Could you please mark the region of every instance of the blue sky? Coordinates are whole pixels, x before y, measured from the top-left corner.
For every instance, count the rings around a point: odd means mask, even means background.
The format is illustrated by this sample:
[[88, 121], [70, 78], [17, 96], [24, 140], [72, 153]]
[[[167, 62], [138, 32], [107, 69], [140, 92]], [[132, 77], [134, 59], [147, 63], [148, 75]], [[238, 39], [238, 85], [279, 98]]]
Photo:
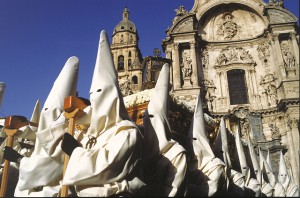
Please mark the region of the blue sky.
[[[140, 37], [139, 46], [144, 57], [153, 55], [153, 49], [157, 48], [161, 49], [161, 41], [166, 38], [165, 30], [172, 24], [172, 20], [175, 16], [175, 11], [173, 11], [183, 4], [188, 11], [193, 7], [194, 0], [171, 0], [167, 1], [157, 0], [40, 0], [0, 0], [0, 82], [6, 83], [6, 88], [0, 110], [0, 117], [12, 115], [23, 115], [29, 119], [37, 99], [40, 99], [42, 107], [52, 87], [53, 83], [60, 72], [67, 59], [72, 56], [76, 56], [80, 59], [79, 68], [79, 76], [78, 87], [79, 95], [84, 97], [89, 98], [89, 91], [97, 52], [100, 30], [106, 30], [111, 42], [111, 37], [114, 27], [122, 20], [122, 11], [126, 5], [131, 12], [130, 19], [136, 26]], [[285, 0], [285, 7], [299, 18], [299, 0]]]

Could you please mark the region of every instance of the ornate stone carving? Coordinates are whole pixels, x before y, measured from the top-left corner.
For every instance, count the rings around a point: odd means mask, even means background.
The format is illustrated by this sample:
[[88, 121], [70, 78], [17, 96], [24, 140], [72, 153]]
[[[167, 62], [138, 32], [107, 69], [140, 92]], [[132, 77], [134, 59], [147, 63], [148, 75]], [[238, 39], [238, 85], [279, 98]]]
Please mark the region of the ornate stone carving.
[[233, 63], [255, 63], [253, 60], [252, 56], [249, 53], [249, 52], [244, 49], [240, 47], [234, 48], [236, 47], [227, 47], [222, 50], [221, 50], [220, 54], [216, 60], [216, 65], [227, 65]]
[[190, 78], [192, 74], [192, 60], [190, 56], [189, 49], [188, 51], [184, 51], [182, 55], [182, 59], [181, 66], [183, 79], [188, 78]]
[[272, 133], [272, 139], [279, 139], [281, 136], [279, 131], [279, 127], [278, 129], [277, 124], [276, 117], [272, 116], [270, 119], [270, 121], [268, 125], [269, 126]]
[[260, 43], [257, 48], [258, 54], [261, 61], [264, 66], [269, 66], [270, 54], [269, 46], [270, 46], [268, 42], [266, 41], [261, 43]]
[[270, 9], [267, 11], [270, 19], [270, 23], [273, 24], [279, 23], [296, 22], [295, 19], [294, 19], [289, 15], [283, 11], [282, 10], [274, 9]]
[[283, 0], [269, 0], [269, 5], [276, 6], [284, 7], [283, 6]]
[[123, 95], [124, 96], [125, 96], [129, 95], [133, 93], [131, 89], [130, 84], [131, 84], [129, 78], [128, 80], [128, 75], [127, 77], [124, 81], [120, 83], [120, 88]]
[[208, 107], [210, 111], [213, 111], [215, 108], [215, 101], [214, 101], [216, 97], [215, 92], [216, 87], [213, 82], [211, 79], [211, 81], [206, 79], [204, 80], [204, 84], [206, 92], [205, 99], [206, 99], [208, 103]]
[[208, 51], [207, 50], [203, 50], [201, 59], [202, 61], [202, 66], [205, 68], [207, 68], [209, 64], [209, 58]]
[[275, 82], [276, 79], [273, 74], [267, 74], [262, 78], [260, 83], [263, 87], [265, 91], [264, 90], [263, 94], [266, 94], [268, 99], [269, 105], [270, 106], [276, 106], [278, 102], [277, 97], [277, 88]]
[[234, 20], [234, 16], [229, 12], [227, 12], [223, 14], [222, 18], [223, 20], [218, 24], [217, 35], [221, 36], [226, 40], [230, 40], [235, 37], [235, 36], [238, 32], [239, 27], [240, 28]]

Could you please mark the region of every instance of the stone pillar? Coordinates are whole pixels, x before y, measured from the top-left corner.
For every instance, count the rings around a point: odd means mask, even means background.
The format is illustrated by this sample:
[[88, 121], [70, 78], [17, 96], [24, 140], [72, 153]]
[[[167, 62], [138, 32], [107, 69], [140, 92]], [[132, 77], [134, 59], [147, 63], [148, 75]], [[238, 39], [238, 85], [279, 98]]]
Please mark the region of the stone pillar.
[[299, 53], [299, 47], [297, 43], [296, 37], [296, 33], [295, 32], [291, 32], [293, 33], [290, 33], [290, 38], [291, 38], [294, 51], [294, 53], [297, 65], [299, 65], [299, 55], [298, 57]]
[[[170, 65], [170, 82], [173, 86], [173, 66], [172, 68], [170, 64], [169, 67]], [[172, 56], [171, 52], [172, 54], [171, 50], [167, 49], [169, 50], [166, 50], [166, 58], [172, 60]]]
[[219, 86], [218, 84], [219, 88], [220, 97], [223, 98], [222, 83], [222, 78], [221, 80], [222, 76], [222, 73], [221, 72], [217, 72], [217, 78], [219, 82]]
[[198, 68], [197, 64], [196, 51], [196, 46], [197, 48], [195, 41], [191, 41], [193, 42], [190, 42], [191, 55], [192, 63], [192, 77], [193, 87], [199, 87], [198, 76]]
[[181, 81], [180, 68], [179, 51], [179, 43], [174, 43], [174, 49], [172, 53], [174, 54], [173, 59], [173, 82], [174, 90], [180, 89], [181, 87]]
[[277, 33], [275, 34], [274, 34], [275, 50], [275, 59], [277, 59], [278, 64], [280, 71], [281, 75], [282, 73], [283, 78], [286, 78], [286, 74], [285, 70], [283, 57], [282, 54], [280, 45], [279, 40], [279, 34]]
[[293, 139], [294, 147], [296, 155], [296, 160], [298, 167], [298, 171], [299, 169], [299, 130], [298, 128], [299, 120], [295, 119], [292, 119], [291, 122], [292, 137]]
[[297, 153], [295, 153], [294, 144], [293, 138], [292, 131], [291, 121], [289, 120], [288, 119], [287, 130], [287, 139], [288, 143], [287, 146], [290, 158], [291, 170], [292, 168], [293, 175], [296, 183], [299, 183], [299, 172], [296, 160], [296, 155], [300, 155]]

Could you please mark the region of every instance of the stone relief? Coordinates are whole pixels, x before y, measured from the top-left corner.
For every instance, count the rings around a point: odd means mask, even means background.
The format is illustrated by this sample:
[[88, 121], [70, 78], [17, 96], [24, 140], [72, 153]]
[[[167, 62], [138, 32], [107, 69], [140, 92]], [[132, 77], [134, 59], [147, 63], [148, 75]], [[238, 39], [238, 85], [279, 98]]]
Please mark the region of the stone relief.
[[133, 93], [130, 86], [131, 83], [127, 75], [127, 78], [122, 82], [121, 82], [119, 86], [120, 86], [120, 89], [123, 95], [123, 96], [127, 96], [128, 95], [133, 94]]
[[222, 37], [226, 40], [230, 40], [236, 36], [240, 27], [241, 26], [238, 26], [234, 19], [234, 16], [229, 12], [225, 12], [222, 17], [222, 21], [218, 24], [217, 35]]
[[255, 63], [253, 60], [253, 59], [249, 53], [249, 52], [244, 49], [240, 47], [235, 48], [233, 47], [228, 47], [221, 50], [220, 54], [216, 60], [216, 65], [227, 65], [233, 63]]
[[276, 124], [277, 123], [276, 118], [277, 117], [272, 116], [270, 119], [270, 121], [268, 125], [269, 126], [272, 133], [272, 139], [280, 139], [281, 135], [280, 134], [279, 129]]
[[261, 61], [264, 66], [269, 66], [270, 54], [269, 46], [270, 46], [268, 42], [266, 41], [264, 42], [263, 42], [259, 44], [258, 45], [257, 49], [258, 53], [258, 55]]
[[278, 102], [277, 95], [277, 89], [275, 81], [276, 79], [273, 74], [268, 74], [261, 78], [260, 86], [261, 85], [262, 85], [264, 89], [263, 94], [265, 94], [267, 97], [269, 106], [272, 107], [272, 106], [276, 106]]
[[209, 63], [209, 58], [208, 51], [207, 50], [203, 50], [201, 59], [202, 61], [202, 66], [206, 68], [208, 67]]
[[185, 20], [184, 21], [179, 23], [174, 29], [172, 32], [174, 33], [185, 32], [192, 31], [193, 29], [193, 19], [191, 18], [189, 18]]

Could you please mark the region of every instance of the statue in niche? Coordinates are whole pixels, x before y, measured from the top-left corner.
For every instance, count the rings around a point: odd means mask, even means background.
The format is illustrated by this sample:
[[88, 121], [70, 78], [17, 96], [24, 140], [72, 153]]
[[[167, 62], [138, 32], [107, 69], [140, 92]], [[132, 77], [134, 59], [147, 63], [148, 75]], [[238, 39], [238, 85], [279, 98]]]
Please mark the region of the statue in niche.
[[217, 32], [217, 34], [223, 36], [224, 39], [226, 40], [230, 40], [237, 34], [238, 30], [238, 26], [233, 20], [234, 16], [230, 13], [226, 12], [228, 13], [223, 14], [222, 18], [223, 20], [219, 26]]
[[182, 64], [181, 62], [181, 66], [183, 78], [190, 78], [192, 73], [192, 58], [191, 60], [190, 56], [186, 55], [183, 59]]
[[267, 88], [266, 92], [268, 96], [269, 104], [271, 106], [276, 106], [277, 104], [277, 90], [275, 86], [270, 83]]
[[215, 107], [214, 102], [215, 98], [216, 98], [215, 94], [215, 90], [216, 88], [213, 82], [213, 81], [206, 80], [205, 79], [204, 84], [206, 88], [206, 92], [205, 99], [207, 100], [209, 109], [211, 111], [213, 111]]
[[279, 139], [281, 136], [279, 132], [279, 129], [276, 125], [276, 119], [275, 117], [271, 117], [269, 126], [272, 133], [272, 139]]
[[287, 51], [289, 52], [285, 52], [283, 55], [285, 66], [287, 69], [292, 68], [296, 67], [295, 66], [295, 59], [291, 52]]
[[203, 55], [201, 59], [202, 59], [202, 66], [204, 67], [208, 67], [209, 62], [208, 51], [206, 50], [204, 50], [202, 54]]
[[248, 135], [250, 135], [250, 122], [248, 118], [246, 118], [241, 120], [240, 119], [241, 129], [241, 139], [244, 139], [242, 140], [247, 141]]

